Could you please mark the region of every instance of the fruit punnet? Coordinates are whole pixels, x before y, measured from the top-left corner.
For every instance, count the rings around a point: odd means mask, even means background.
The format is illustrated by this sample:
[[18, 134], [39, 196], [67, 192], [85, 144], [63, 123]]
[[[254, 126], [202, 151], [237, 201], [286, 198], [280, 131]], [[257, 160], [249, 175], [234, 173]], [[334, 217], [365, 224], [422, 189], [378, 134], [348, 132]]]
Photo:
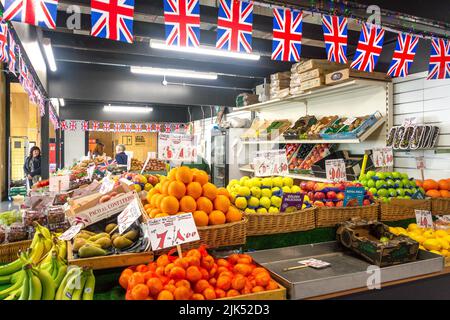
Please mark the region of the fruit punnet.
[[269, 273], [265, 268], [259, 267], [254, 263], [252, 257], [246, 254], [232, 254], [226, 259], [217, 259], [208, 254], [204, 247], [193, 249], [183, 253], [183, 258], [165, 254], [161, 256], [154, 262], [144, 265], [129, 267], [123, 270], [118, 281], [122, 288], [126, 290], [126, 300], [211, 300], [219, 298], [230, 297], [265, 291], [275, 290], [279, 288], [278, 284], [272, 279]]
[[143, 204], [146, 211], [150, 218], [158, 218], [163, 216], [180, 214], [189, 212], [193, 214], [194, 219], [198, 227], [242, 221], [242, 212], [233, 206], [231, 194], [224, 188], [218, 188], [213, 184], [208, 182], [209, 178], [206, 172], [196, 169], [185, 167], [172, 168], [167, 177], [163, 177], [159, 183], [147, 194], [146, 200]]

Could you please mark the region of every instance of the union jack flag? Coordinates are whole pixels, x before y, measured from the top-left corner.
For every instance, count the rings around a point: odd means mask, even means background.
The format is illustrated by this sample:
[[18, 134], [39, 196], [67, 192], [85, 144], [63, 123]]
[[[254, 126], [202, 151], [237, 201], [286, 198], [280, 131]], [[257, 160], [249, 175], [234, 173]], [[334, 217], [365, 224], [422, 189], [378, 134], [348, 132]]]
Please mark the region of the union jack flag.
[[146, 129], [147, 132], [151, 132], [152, 131], [151, 128], [152, 125], [148, 123], [145, 125]]
[[180, 131], [180, 124], [176, 124], [175, 127], [175, 131], [178, 132]]
[[189, 47], [199, 47], [200, 43], [200, 9], [199, 0], [164, 0], [164, 13], [166, 36], [166, 44], [170, 46]]
[[104, 122], [103, 125], [103, 130], [107, 132], [111, 131], [110, 130], [110, 122]]
[[132, 131], [131, 126], [131, 124], [130, 123], [126, 123], [125, 126], [125, 132], [131, 132]]
[[426, 80], [445, 79], [450, 79], [450, 42], [446, 40], [442, 39], [432, 39], [431, 54], [430, 59], [429, 70], [429, 74]]
[[69, 129], [69, 130], [73, 131], [77, 130], [77, 121], [73, 120], [70, 122]]
[[0, 61], [3, 62], [8, 62], [8, 27], [6, 23], [0, 23]]
[[107, 171], [108, 167], [108, 166], [113, 165], [117, 163], [116, 160], [106, 160], [102, 163], [100, 163], [97, 165], [97, 169], [101, 172], [105, 173]]
[[16, 75], [16, 61], [17, 63], [16, 54], [16, 44], [13, 38], [11, 33], [8, 31], [9, 40], [8, 47], [8, 54], [9, 60], [8, 67], [9, 71]]
[[68, 129], [67, 124], [65, 120], [63, 120], [60, 122], [61, 130], [62, 130], [64, 131]]
[[133, 43], [133, 27], [134, 5], [134, 0], [91, 0], [91, 23], [92, 27], [91, 32], [92, 36], [103, 38], [130, 43]]
[[81, 127], [83, 131], [89, 131], [89, 121], [82, 121], [81, 123]]
[[165, 127], [165, 131], [166, 133], [170, 133], [171, 132], [171, 128], [169, 123], [168, 125], [166, 122]]
[[303, 19], [303, 12], [287, 9], [275, 8], [273, 11], [274, 16], [273, 21], [273, 35], [272, 56], [272, 60], [296, 62], [300, 61], [302, 35]]
[[56, 28], [56, 23], [58, 0], [3, 0], [2, 2], [5, 10], [3, 14], [3, 20], [16, 21], [47, 28], [54, 29]]
[[332, 62], [336, 62], [345, 64], [349, 61], [346, 56], [347, 52], [348, 30], [348, 22], [347, 18], [343, 17], [334, 16], [326, 15], [322, 15], [322, 25], [324, 36], [328, 61]]
[[135, 124], [135, 131], [138, 132], [142, 132], [142, 124]]
[[363, 24], [356, 53], [355, 54], [353, 63], [351, 64], [351, 68], [363, 71], [369, 72], [373, 72], [376, 65], [379, 57], [381, 53], [384, 39], [385, 30], [375, 25]]
[[114, 126], [114, 131], [116, 132], [120, 132], [122, 128], [122, 124], [120, 123], [115, 123]]
[[236, 0], [220, 0], [218, 19], [217, 39], [216, 46], [219, 49], [226, 49], [230, 51], [252, 53], [252, 34], [253, 12], [253, 3], [246, 3]]
[[393, 59], [389, 68], [387, 74], [392, 77], [406, 77], [409, 73], [409, 69], [412, 64], [414, 60], [417, 48], [419, 41], [418, 37], [407, 34], [399, 34], [398, 37], [396, 47], [393, 55]]
[[99, 123], [100, 122], [94, 121], [92, 123], [92, 131], [98, 131], [100, 126]]
[[157, 132], [160, 132], [161, 128], [160, 124], [157, 124], [153, 127], [156, 129], [153, 129]]

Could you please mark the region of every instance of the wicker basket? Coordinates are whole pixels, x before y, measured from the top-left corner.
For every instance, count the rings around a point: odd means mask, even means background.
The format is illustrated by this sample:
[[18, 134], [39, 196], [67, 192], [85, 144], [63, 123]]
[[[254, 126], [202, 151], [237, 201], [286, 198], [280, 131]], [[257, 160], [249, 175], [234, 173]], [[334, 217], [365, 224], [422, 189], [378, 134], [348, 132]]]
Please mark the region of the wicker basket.
[[4, 244], [0, 245], [0, 263], [8, 263], [13, 261], [17, 259], [18, 257], [17, 255], [19, 251], [24, 251], [30, 247], [32, 240], [23, 240], [25, 241], [21, 241]]
[[354, 217], [359, 217], [366, 220], [378, 220], [379, 209], [379, 205], [380, 204], [376, 203], [368, 206], [354, 207], [321, 207], [317, 208], [316, 215], [316, 227], [333, 227], [337, 224], [348, 220]]
[[315, 228], [315, 207], [303, 210], [297, 211], [291, 213], [269, 214], [246, 214], [248, 219], [247, 230], [247, 236], [265, 235], [272, 234], [277, 234], [310, 230]]
[[381, 203], [380, 208], [380, 221], [397, 221], [415, 218], [415, 210], [426, 210], [431, 211], [431, 200], [427, 199], [423, 200], [395, 199], [392, 199], [390, 203]]
[[431, 201], [431, 210], [433, 215], [450, 215], [450, 198], [433, 198]]

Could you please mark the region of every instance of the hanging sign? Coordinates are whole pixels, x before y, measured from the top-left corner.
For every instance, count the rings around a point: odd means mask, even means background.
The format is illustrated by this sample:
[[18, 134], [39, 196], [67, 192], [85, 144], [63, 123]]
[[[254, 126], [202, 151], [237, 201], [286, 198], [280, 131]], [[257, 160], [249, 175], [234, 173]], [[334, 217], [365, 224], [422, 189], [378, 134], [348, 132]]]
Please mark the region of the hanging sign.
[[425, 168], [425, 160], [423, 156], [419, 156], [421, 157], [416, 157], [416, 165], [418, 170], [424, 170]]
[[392, 167], [394, 164], [393, 150], [392, 147], [387, 147], [385, 148], [377, 148], [373, 149], [373, 160], [375, 167], [379, 168], [382, 167]]
[[160, 133], [158, 136], [158, 159], [162, 160], [177, 161], [194, 161], [197, 156], [197, 151], [196, 147], [193, 142], [193, 136], [191, 135], [171, 133]]
[[50, 176], [49, 181], [49, 191], [52, 192], [56, 192], [67, 191], [70, 187], [70, 176], [68, 175], [65, 175], [61, 176]]
[[149, 220], [147, 224], [149, 229], [149, 236], [153, 252], [154, 251], [172, 247], [186, 243], [200, 240], [199, 234], [193, 218], [192, 213], [188, 213], [177, 215], [158, 218]]
[[433, 228], [433, 221], [431, 212], [426, 210], [415, 210], [416, 219], [417, 225], [418, 225], [422, 228]]
[[140, 201], [137, 197], [135, 200], [131, 202], [117, 218], [119, 234], [123, 234], [136, 220], [140, 218], [142, 214], [138, 201]]
[[346, 168], [345, 163], [343, 159], [334, 159], [332, 160], [326, 160], [325, 167], [326, 165], [326, 176], [327, 180], [334, 181], [334, 182], [347, 181], [346, 174]]
[[415, 125], [417, 122], [417, 121], [416, 117], [408, 117], [410, 118], [405, 118], [404, 123], [403, 121], [403, 126], [406, 127]]
[[255, 177], [274, 176], [280, 176], [289, 174], [288, 167], [288, 163], [286, 154], [286, 150], [280, 149], [281, 150], [259, 151], [255, 153], [254, 163]]

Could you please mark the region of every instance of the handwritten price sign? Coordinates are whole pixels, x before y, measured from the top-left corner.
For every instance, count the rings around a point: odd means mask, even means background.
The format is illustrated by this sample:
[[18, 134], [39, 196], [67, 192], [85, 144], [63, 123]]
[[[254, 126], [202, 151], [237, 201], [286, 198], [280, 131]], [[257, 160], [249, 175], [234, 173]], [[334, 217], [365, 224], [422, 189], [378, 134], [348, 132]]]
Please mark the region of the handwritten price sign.
[[433, 228], [433, 226], [434, 226], [431, 212], [426, 210], [415, 210], [416, 220], [417, 224], [422, 228]]
[[110, 178], [111, 176], [110, 172], [103, 180], [99, 191], [101, 194], [105, 194], [113, 190], [114, 189], [115, 181]]
[[394, 164], [393, 148], [389, 147], [387, 148], [377, 148], [373, 149], [373, 159], [375, 167], [392, 167]]
[[425, 169], [425, 160], [423, 156], [419, 156], [421, 157], [416, 157], [416, 165], [418, 170], [422, 170]]
[[66, 175], [62, 176], [50, 176], [49, 181], [49, 191], [52, 192], [56, 192], [67, 191], [70, 187], [70, 177], [69, 175]]
[[281, 150], [277, 150], [256, 152], [254, 160], [255, 175], [256, 177], [273, 176], [280, 176], [289, 174], [288, 167], [288, 163], [285, 149]]
[[77, 224], [72, 226], [68, 229], [60, 236], [59, 237], [60, 240], [65, 241], [69, 241], [75, 237], [80, 231], [81, 230], [83, 225], [81, 224]]
[[87, 173], [89, 181], [90, 180], [92, 180], [93, 175], [95, 171], [95, 165], [90, 165], [87, 169]]
[[333, 160], [326, 160], [326, 173], [327, 179], [333, 181], [338, 182], [343, 181], [347, 181], [346, 176], [346, 168], [345, 163], [343, 159], [337, 159]]
[[172, 247], [186, 243], [200, 240], [200, 239], [195, 222], [191, 213], [184, 214], [158, 218], [148, 221], [149, 236], [153, 252], [154, 251]]
[[118, 217], [117, 220], [118, 220], [118, 224], [119, 234], [123, 234], [137, 219], [139, 219], [142, 214], [140, 207], [138, 203], [139, 200], [137, 198], [133, 201], [132, 201]]

